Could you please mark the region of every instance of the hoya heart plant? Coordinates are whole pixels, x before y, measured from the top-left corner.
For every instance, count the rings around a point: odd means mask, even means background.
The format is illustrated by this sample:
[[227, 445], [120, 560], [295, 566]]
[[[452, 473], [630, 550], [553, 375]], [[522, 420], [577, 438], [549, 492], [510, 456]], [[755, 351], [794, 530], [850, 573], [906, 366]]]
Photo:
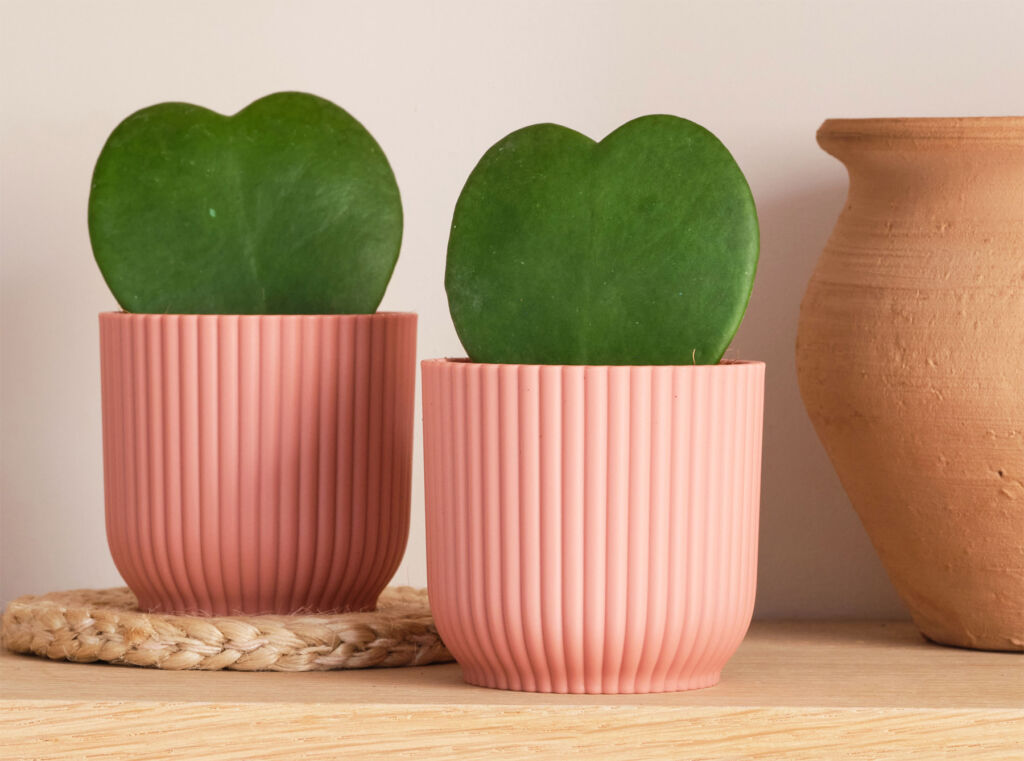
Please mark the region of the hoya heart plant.
[[261, 98], [230, 117], [187, 103], [162, 103], [137, 111], [119, 124], [105, 144], [95, 166], [89, 203], [89, 231], [95, 258], [121, 308], [136, 313], [237, 314], [312, 314], [373, 313], [380, 303], [398, 257], [402, 232], [402, 206], [396, 181], [383, 151], [367, 130], [341, 107], [314, 95], [284, 91]]
[[749, 301], [758, 260], [759, 234], [755, 204], [744, 175], [728, 150], [713, 134], [696, 123], [670, 115], [648, 115], [626, 123], [599, 142], [557, 124], [539, 124], [515, 131], [489, 149], [473, 170], [457, 202], [450, 233], [445, 284], [454, 325], [471, 361], [491, 363], [595, 365], [673, 365], [718, 363], [737, 330]]

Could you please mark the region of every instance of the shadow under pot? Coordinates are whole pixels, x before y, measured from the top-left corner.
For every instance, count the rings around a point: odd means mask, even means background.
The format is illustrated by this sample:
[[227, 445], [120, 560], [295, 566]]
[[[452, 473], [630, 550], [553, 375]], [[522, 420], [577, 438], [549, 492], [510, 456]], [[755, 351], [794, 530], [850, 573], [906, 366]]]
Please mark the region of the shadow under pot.
[[428, 569], [431, 604], [437, 628], [469, 683], [502, 689], [567, 693], [646, 693], [707, 687], [718, 682], [722, 668], [744, 637], [752, 614], [755, 591], [763, 413], [764, 363], [735, 362], [709, 366], [553, 366], [482, 364], [453, 360], [429, 360], [422, 362]]
[[108, 542], [116, 565], [143, 610], [214, 615], [371, 610], [400, 563], [408, 537], [415, 372], [416, 315], [399, 313], [299, 316], [171, 315], [107, 313], [100, 315], [106, 520]]

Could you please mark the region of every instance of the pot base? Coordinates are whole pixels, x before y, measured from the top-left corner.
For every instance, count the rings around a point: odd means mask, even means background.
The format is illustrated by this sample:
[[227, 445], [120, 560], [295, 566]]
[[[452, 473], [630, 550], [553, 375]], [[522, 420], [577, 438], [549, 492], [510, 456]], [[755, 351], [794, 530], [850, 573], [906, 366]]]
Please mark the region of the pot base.
[[[496, 679], [486, 672], [463, 666], [463, 680], [468, 684], [476, 686], [510, 691], [555, 694], [619, 695], [678, 692], [708, 688], [717, 685], [721, 676], [720, 671], [697, 674], [671, 680], [650, 678], [643, 684], [621, 684], [617, 686], [610, 684], [606, 687], [600, 677], [594, 679], [583, 678], [556, 685], [549, 683], [524, 685], [520, 679], [514, 683], [501, 679]], [[599, 686], [587, 686], [594, 682], [602, 683]]]
[[942, 629], [926, 626], [915, 620], [915, 624], [922, 637], [932, 644], [943, 647], [998, 652], [1021, 653], [1024, 649], [1024, 632], [1017, 638], [1008, 635], [974, 634], [970, 632], [954, 633]]
[[200, 617], [276, 615], [281, 616], [306, 615], [334, 615], [348, 613], [374, 612], [377, 608], [377, 600], [356, 600], [348, 604], [340, 604], [327, 608], [311, 607], [307, 605], [279, 605], [271, 601], [258, 603], [255, 608], [245, 605], [241, 601], [212, 604], [208, 607], [183, 607], [170, 600], [138, 594], [138, 612]]

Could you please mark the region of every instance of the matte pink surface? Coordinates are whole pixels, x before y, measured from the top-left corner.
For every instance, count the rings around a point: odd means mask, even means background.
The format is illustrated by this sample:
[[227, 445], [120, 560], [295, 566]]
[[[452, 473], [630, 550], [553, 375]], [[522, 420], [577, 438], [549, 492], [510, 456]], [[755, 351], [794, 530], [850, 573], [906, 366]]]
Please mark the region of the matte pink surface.
[[685, 367], [525, 366], [430, 360], [422, 362], [428, 570], [431, 603], [438, 630], [470, 683], [506, 689], [570, 693], [642, 693], [707, 687], [717, 682], [723, 665], [737, 648], [749, 625], [755, 594], [765, 364], [757, 362]]
[[368, 315], [284, 316], [156, 315], [108, 313], [100, 315], [107, 537], [116, 566], [144, 609], [221, 615], [370, 609], [400, 563], [408, 537], [415, 372], [416, 315], [392, 313]]

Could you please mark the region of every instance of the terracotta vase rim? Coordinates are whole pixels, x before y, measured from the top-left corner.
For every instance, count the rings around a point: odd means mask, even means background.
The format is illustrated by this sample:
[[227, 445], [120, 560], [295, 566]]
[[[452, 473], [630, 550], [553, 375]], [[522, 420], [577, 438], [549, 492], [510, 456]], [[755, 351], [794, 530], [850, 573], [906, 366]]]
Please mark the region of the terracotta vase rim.
[[[992, 143], [1018, 143], [1024, 139], [1024, 116], [987, 116], [983, 117], [911, 117], [889, 118], [831, 118], [824, 121], [817, 131], [817, 140], [822, 145], [833, 140], [894, 141], [972, 141]], [[900, 142], [904, 148], [906, 143]]]
[[421, 360], [421, 366], [434, 365], [457, 365], [465, 367], [473, 367], [556, 368], [560, 369], [569, 368], [598, 369], [602, 370], [615, 369], [653, 369], [662, 368], [679, 369], [720, 368], [740, 366], [765, 366], [765, 362], [758, 360], [743, 360], [725, 359], [714, 365], [701, 364], [691, 365], [581, 365], [559, 364], [515, 363], [488, 363], [474, 362], [468, 358], [462, 357], [448, 357], [444, 358], [431, 358]]
[[116, 318], [173, 318], [191, 317], [211, 319], [239, 318], [245, 320], [276, 320], [300, 318], [328, 319], [365, 318], [399, 319], [419, 316], [417, 312], [395, 311], [380, 311], [372, 313], [322, 314], [224, 314], [202, 313], [134, 313], [121, 310], [100, 311], [100, 316], [105, 319]]

